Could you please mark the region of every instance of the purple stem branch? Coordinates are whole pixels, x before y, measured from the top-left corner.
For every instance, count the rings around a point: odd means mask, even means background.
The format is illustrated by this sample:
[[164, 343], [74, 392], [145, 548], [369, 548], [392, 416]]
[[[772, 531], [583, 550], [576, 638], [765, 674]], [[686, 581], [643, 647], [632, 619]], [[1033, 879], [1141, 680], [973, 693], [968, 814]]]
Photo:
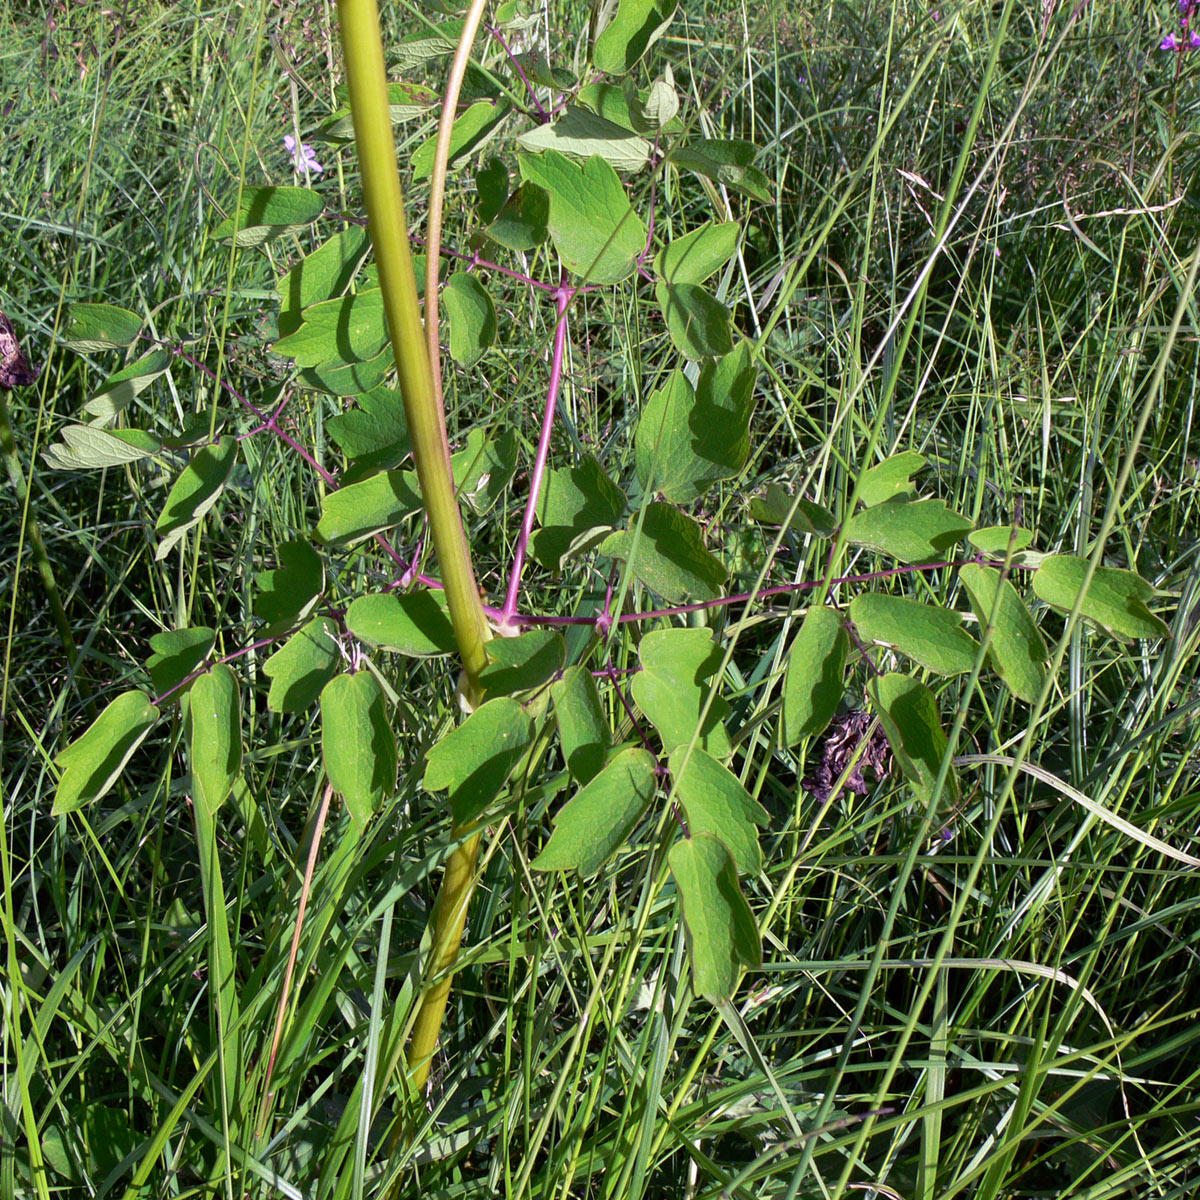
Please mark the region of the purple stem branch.
[[530, 480], [529, 493], [521, 528], [514, 555], [509, 583], [501, 616], [502, 624], [511, 625], [516, 617], [521, 577], [524, 567], [549, 453], [552, 430], [564, 363], [567, 331], [567, 311], [575, 291], [562, 283], [555, 293], [557, 316], [547, 396], [540, 436]]
[[499, 30], [492, 26], [485, 24], [484, 28], [500, 45], [516, 73], [526, 87], [533, 105], [544, 122], [549, 120], [549, 115], [538, 100], [534, 86], [527, 76], [520, 62], [509, 46]]

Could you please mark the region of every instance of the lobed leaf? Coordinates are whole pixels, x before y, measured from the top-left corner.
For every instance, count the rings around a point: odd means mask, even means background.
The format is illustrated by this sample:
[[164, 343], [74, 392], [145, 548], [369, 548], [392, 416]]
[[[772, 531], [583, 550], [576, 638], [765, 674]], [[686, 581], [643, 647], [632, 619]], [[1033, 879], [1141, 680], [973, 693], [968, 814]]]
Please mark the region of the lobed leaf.
[[254, 615], [265, 621], [271, 629], [285, 628], [308, 614], [324, 588], [324, 568], [321, 559], [307, 542], [298, 540], [281, 543], [277, 551], [279, 567], [255, 574]]
[[901, 496], [910, 496], [915, 493], [910, 480], [928, 465], [925, 456], [913, 451], [907, 451], [892, 456], [865, 471], [859, 483], [858, 501], [866, 507], [871, 507]]
[[[1082, 616], [1102, 631], [1120, 641], [1170, 636], [1170, 628], [1147, 607], [1146, 602], [1157, 594], [1155, 589], [1135, 572], [1119, 568], [1097, 567], [1090, 582], [1080, 610]], [[1070, 612], [1082, 590], [1089, 560], [1069, 555], [1052, 555], [1045, 558], [1033, 576], [1032, 587], [1035, 594], [1051, 607]]]
[[684, 807], [689, 834], [708, 833], [720, 839], [728, 849], [739, 872], [756, 873], [762, 868], [762, 855], [756, 827], [768, 825], [769, 817], [765, 809], [752, 798], [741, 783], [727, 767], [697, 746], [689, 752], [686, 746], [680, 745], [670, 753], [669, 768], [675, 782], [675, 795]]
[[634, 675], [631, 686], [634, 701], [657, 730], [668, 753], [678, 746], [691, 744], [699, 726], [695, 745], [718, 758], [725, 758], [733, 750], [723, 723], [733, 710], [719, 694], [714, 696], [701, 726], [700, 715], [712, 686], [708, 682], [720, 665], [723, 654], [706, 629], [674, 628], [652, 631], [644, 636], [639, 647], [640, 671]]
[[601, 770], [611, 744], [611, 735], [604, 714], [596, 681], [589, 670], [577, 664], [566, 669], [561, 678], [551, 685], [551, 695], [558, 724], [561, 753], [570, 775], [581, 784], [586, 784]]
[[171, 692], [170, 701], [177, 701], [186, 689], [179, 689], [184, 680], [199, 670], [208, 657], [215, 642], [215, 630], [205, 627], [195, 627], [161, 632], [150, 637], [150, 646], [153, 652], [145, 664], [157, 697], [161, 697]]
[[695, 522], [671, 505], [655, 502], [646, 505], [640, 531], [637, 527], [638, 515], [633, 515], [627, 528], [609, 535], [600, 545], [600, 552], [608, 557], [627, 562], [639, 581], [671, 603], [679, 603], [691, 596], [702, 600], [716, 598], [729, 574], [724, 565], [704, 547], [701, 529]]

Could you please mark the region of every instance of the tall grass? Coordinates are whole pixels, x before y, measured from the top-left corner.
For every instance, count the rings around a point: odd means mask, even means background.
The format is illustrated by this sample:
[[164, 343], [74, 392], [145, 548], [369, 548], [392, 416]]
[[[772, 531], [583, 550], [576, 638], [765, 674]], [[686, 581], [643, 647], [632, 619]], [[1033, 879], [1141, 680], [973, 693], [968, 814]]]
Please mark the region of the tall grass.
[[[301, 248], [231, 259], [208, 235], [245, 183], [292, 181], [282, 135], [313, 130], [340, 83], [331, 12], [293, 4], [19, 7], [4, 16], [0, 204], [6, 235], [0, 302], [46, 371], [8, 401], [29, 503], [0, 505], [4, 655], [0, 864], [4, 945], [0, 1195], [675, 1197], [1191, 1197], [1200, 1185], [1200, 897], [1194, 872], [1150, 840], [1194, 853], [1200, 810], [1197, 309], [1183, 286], [1198, 249], [1195, 136], [1200, 58], [1155, 50], [1176, 19], [1174, 6], [949, 3], [734, 5], [687, 0], [662, 45], [701, 128], [758, 143], [777, 203], [758, 208], [722, 296], [766, 350], [749, 473], [707, 514], [714, 526], [743, 532], [737, 570], [752, 583], [767, 545], [745, 518], [747, 495], [785, 470], [810, 472], [825, 504], [844, 505], [877, 424], [883, 449], [919, 448], [934, 464], [936, 492], [982, 525], [1023, 520], [1045, 549], [1090, 553], [1122, 467], [1133, 471], [1112, 518], [1108, 562], [1137, 569], [1172, 599], [1172, 641], [1123, 647], [1077, 628], [1009, 805], [998, 804], [1024, 709], [984, 686], [962, 717], [963, 801], [928, 838], [899, 782], [818, 805], [797, 784], [812, 766], [777, 748], [765, 718], [777, 701], [786, 622], [746, 625], [725, 685], [749, 733], [738, 750], [741, 779], [772, 814], [763, 874], [746, 885], [764, 933], [764, 966], [721, 1013], [690, 996], [677, 904], [653, 885], [651, 856], [631, 853], [591, 881], [530, 872], [528, 849], [562, 781], [532, 777], [490, 830], [428, 1108], [413, 1107], [399, 1073], [420, 945], [450, 825], [419, 790], [423, 755], [453, 699], [453, 675], [418, 662], [396, 668], [402, 786], [362, 838], [334, 814], [306, 890], [302, 882], [322, 793], [315, 728], [248, 703], [254, 750], [216, 847], [236, 957], [236, 1027], [218, 1036], [195, 840], [178, 746], [147, 752], [104, 807], [52, 820], [52, 754], [87, 723], [87, 688], [101, 701], [130, 684], [155, 633], [190, 623], [215, 627], [225, 654], [249, 644], [252, 577], [318, 514], [321, 482], [276, 443], [247, 438], [235, 494], [185, 561], [155, 562], [148, 534], [170, 481], [143, 470], [56, 474], [38, 453], [104, 380], [109, 365], [57, 350], [66, 301], [104, 300], [137, 310], [247, 395], [270, 398], [283, 370], [262, 348], [273, 332], [274, 282]], [[630, 455], [639, 402], [671, 364], [664, 338], [637, 307], [600, 292], [580, 301], [564, 402], [577, 444]], [[515, 290], [483, 375], [446, 374], [452, 436], [496, 416], [534, 444], [554, 315]], [[135, 401], [134, 421], [180, 430], [217, 409], [213, 380], [183, 360]], [[519, 491], [467, 526], [482, 587], [500, 590], [523, 499]], [[80, 652], [73, 677], [28, 548], [37, 524]], [[302, 891], [311, 895], [268, 1101], [265, 1062]], [[325, 461], [331, 400], [305, 392], [288, 407], [292, 433]], [[547, 611], [571, 613], [594, 580], [533, 578]], [[538, 28], [556, 52], [582, 33], [583, 13], [557, 4]], [[320, 147], [338, 183], [330, 199], [358, 212], [356, 164]], [[671, 211], [718, 214], [730, 198], [685, 182]], [[265, 1107], [264, 1134], [232, 1141], [229, 1128]], [[418, 26], [417, 14], [389, 5], [392, 39]], [[925, 597], [952, 604], [952, 577], [929, 576]], [[365, 553], [346, 563], [342, 589], [373, 570]], [[401, 159], [432, 130], [403, 126]], [[1182, 302], [1170, 360], [1156, 372]]]

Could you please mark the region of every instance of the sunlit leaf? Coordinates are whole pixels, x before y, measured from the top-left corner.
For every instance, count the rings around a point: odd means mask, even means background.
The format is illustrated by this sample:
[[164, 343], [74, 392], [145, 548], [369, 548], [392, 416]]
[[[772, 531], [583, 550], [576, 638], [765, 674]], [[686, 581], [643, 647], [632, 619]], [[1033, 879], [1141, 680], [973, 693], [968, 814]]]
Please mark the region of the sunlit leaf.
[[926, 466], [927, 459], [919, 453], [907, 451], [892, 456], [865, 471], [859, 485], [858, 501], [869, 508], [900, 496], [911, 496], [914, 491], [910, 480]]
[[216, 664], [212, 670], [198, 677], [191, 687], [189, 707], [191, 732], [190, 755], [194, 802], [204, 805], [209, 814], [215, 814], [231, 793], [242, 766], [241, 700], [237, 680], [232, 670], [224, 664]]
[[346, 612], [346, 624], [351, 633], [366, 643], [413, 657], [433, 656], [451, 653], [457, 648], [443, 593], [426, 589], [403, 593], [389, 593], [358, 597]]
[[673, 239], [655, 258], [655, 270], [666, 284], [700, 284], [727, 263], [736, 250], [741, 227], [737, 222], [712, 223], [707, 222], [689, 234]]
[[992, 623], [992, 633], [988, 648], [988, 659], [1014, 695], [1028, 703], [1036, 702], [1045, 680], [1048, 652], [1044, 640], [1028, 609], [1012, 584], [995, 569], [968, 564], [960, 568], [960, 577], [967, 590], [981, 629]]
[[560, 116], [552, 122], [536, 126], [520, 136], [518, 142], [522, 149], [531, 152], [557, 151], [574, 159], [586, 160], [594, 156], [602, 158], [617, 170], [629, 172], [640, 170], [649, 161], [652, 145], [648, 140], [582, 107], [568, 105]]
[[80, 352], [92, 352], [127, 347], [136, 340], [144, 323], [143, 318], [129, 310], [106, 304], [80, 302], [71, 304], [68, 311], [68, 323], [63, 335], [63, 342], [67, 347]]
[[342, 797], [354, 823], [361, 829], [395, 789], [398, 758], [396, 740], [389, 723], [383, 693], [370, 671], [363, 670], [351, 675], [341, 673], [324, 686], [320, 696], [322, 731], [322, 755], [329, 782]]
[[[1148, 608], [1146, 602], [1156, 596], [1156, 589], [1134, 572], [1117, 568], [1097, 567], [1083, 600], [1080, 615], [1119, 641], [1170, 636], [1169, 627]], [[1033, 576], [1032, 587], [1035, 594], [1046, 603], [1059, 610], [1071, 611], [1082, 590], [1088, 566], [1087, 559], [1065, 555], [1053, 555], [1046, 558]]]
[[675, 782], [675, 795], [684, 807], [689, 834], [709, 833], [719, 838], [730, 851], [739, 872], [757, 873], [763, 864], [756, 826], [765, 826], [770, 819], [766, 810], [752, 798], [737, 778], [720, 762], [698, 747], [690, 751], [682, 745], [670, 752], [669, 767]]
[[280, 544], [277, 551], [279, 567], [257, 573], [255, 579], [254, 615], [265, 621], [273, 628], [285, 627], [308, 614], [324, 587], [324, 569], [321, 559], [307, 542], [296, 540]]
[[155, 556], [157, 561], [164, 559], [189, 530], [198, 524], [216, 503], [232, 474], [237, 458], [238, 443], [234, 437], [225, 437], [215, 445], [208, 446], [198, 452], [174, 483], [155, 527], [160, 540]]
[[322, 515], [316, 529], [318, 539], [328, 545], [348, 543], [392, 527], [421, 508], [421, 498], [413, 485], [415, 481], [405, 471], [391, 470], [326, 493], [322, 503]]
[[602, 767], [611, 743], [611, 735], [604, 714], [596, 681], [585, 667], [576, 665], [566, 669], [561, 678], [550, 687], [558, 724], [561, 752], [569, 772], [582, 785], [590, 781]]
[[99, 715], [86, 731], [58, 754], [55, 762], [61, 773], [52, 808], [53, 816], [73, 811], [104, 796], [117, 780], [129, 759], [147, 735], [159, 716], [159, 711], [141, 690], [130, 690], [116, 697]]
[[599, 35], [593, 48], [593, 62], [598, 70], [611, 75], [624, 75], [630, 72], [653, 44], [666, 32], [675, 10], [675, 0], [620, 0], [616, 14]]
[[[932, 692], [920, 682], [900, 673], [892, 673], [875, 680], [868, 687], [874, 709], [881, 721], [895, 760], [921, 802], [926, 804], [932, 796], [943, 760], [948, 751], [948, 740], [940, 721], [936, 698]], [[956, 802], [960, 793], [957, 776], [952, 766], [948, 770], [940, 798], [946, 807]]]
[[951, 510], [939, 498], [910, 502], [897, 499], [860, 511], [849, 520], [846, 527], [846, 537], [848, 541], [893, 557], [904, 563], [925, 562], [941, 557], [965, 537], [972, 528], [972, 522]]
[[794, 746], [804, 738], [814, 736], [824, 730], [835, 713], [845, 691], [844, 674], [850, 644], [842, 615], [830, 608], [810, 607], [788, 652], [788, 664], [785, 677], [783, 703], [784, 740], [788, 746]]
[[336, 672], [340, 660], [333, 622], [326, 618], [314, 618], [287, 640], [281, 648], [266, 660], [262, 670], [272, 680], [268, 696], [268, 708], [275, 712], [296, 712], [305, 710], [315, 702], [326, 684]]
[[514, 638], [494, 638], [486, 646], [489, 663], [480, 673], [480, 682], [486, 694], [491, 697], [527, 692], [545, 685], [562, 669], [566, 656], [566, 644], [561, 634], [549, 629], [531, 629]]
[[729, 704], [719, 695], [713, 696], [702, 726], [699, 719], [711, 688], [709, 681], [720, 666], [722, 654], [708, 630], [674, 628], [647, 632], [638, 648], [642, 670], [634, 675], [630, 686], [634, 701], [657, 730], [668, 753], [678, 746], [690, 744], [699, 726], [696, 745], [718, 758], [728, 757], [732, 749], [723, 721], [732, 713]]
[[688, 598], [714, 599], [729, 575], [723, 564], [704, 547], [701, 529], [695, 522], [671, 505], [656, 502], [647, 505], [640, 531], [637, 527], [637, 515], [632, 516], [628, 528], [610, 535], [600, 545], [600, 552], [609, 557], [628, 562], [633, 572], [645, 585], [671, 603], [678, 603]]
[[497, 332], [496, 312], [490, 296], [475, 274], [456, 271], [447, 281], [442, 297], [449, 325], [450, 356], [461, 366], [470, 366], [479, 359], [495, 340]]
[[236, 245], [244, 248], [256, 246], [285, 235], [304, 231], [324, 210], [324, 201], [320, 193], [312, 189], [294, 186], [268, 186], [243, 188], [237, 214], [220, 222], [211, 235], [218, 240], [233, 239]]
[[974, 667], [980, 646], [962, 627], [962, 616], [952, 609], [936, 606], [905, 597], [869, 592], [855, 597], [850, 604], [850, 616], [862, 640], [894, 648], [928, 670], [947, 676], [967, 673]]

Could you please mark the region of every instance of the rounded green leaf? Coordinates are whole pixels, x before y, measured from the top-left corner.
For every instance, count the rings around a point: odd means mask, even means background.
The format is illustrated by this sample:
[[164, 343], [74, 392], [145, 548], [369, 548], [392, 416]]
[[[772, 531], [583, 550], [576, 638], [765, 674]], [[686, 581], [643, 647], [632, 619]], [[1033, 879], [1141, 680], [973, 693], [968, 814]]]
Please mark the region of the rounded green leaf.
[[599, 35], [593, 49], [593, 62], [597, 69], [607, 74], [622, 75], [629, 73], [654, 42], [664, 34], [669, 25], [675, 10], [675, 0], [620, 0], [616, 14]]
[[[634, 701], [659, 732], [665, 751], [692, 743], [711, 686], [708, 682], [720, 666], [722, 653], [706, 629], [674, 628], [652, 631], [644, 636], [638, 649], [642, 670], [634, 675], [631, 686]], [[719, 758], [727, 756], [732, 749], [723, 721], [732, 712], [728, 702], [717, 694], [709, 705], [696, 745]]]
[[865, 471], [859, 484], [858, 501], [868, 507], [891, 500], [899, 496], [909, 496], [914, 492], [910, 480], [927, 465], [926, 457], [914, 451], [907, 451], [892, 456]]
[[190, 752], [194, 803], [203, 804], [210, 815], [215, 814], [228, 797], [241, 770], [242, 759], [241, 703], [237, 680], [232, 670], [225, 664], [218, 664], [196, 679], [191, 689], [189, 706], [191, 731]]
[[1009, 553], [1017, 554], [1026, 549], [1033, 541], [1033, 532], [1019, 527], [1005, 526], [993, 526], [975, 530], [968, 535], [968, 541], [982, 553], [1003, 558]]
[[[948, 740], [941, 724], [935, 695], [920, 682], [900, 673], [892, 673], [870, 683], [869, 693], [888, 739], [895, 761], [912, 786], [919, 800], [924, 804], [931, 798], [948, 746]], [[940, 800], [947, 805], [955, 803], [960, 795], [957, 776], [952, 766], [948, 772]]]
[[646, 810], [656, 790], [654, 757], [643, 748], [631, 748], [619, 754], [560, 810], [554, 820], [554, 831], [547, 845], [531, 865], [538, 870], [577, 870], [585, 876], [595, 873], [628, 838]]
[[324, 207], [323, 197], [316, 190], [295, 186], [268, 186], [243, 189], [238, 212], [234, 217], [227, 218], [214, 229], [212, 236], [218, 240], [233, 239], [236, 245], [243, 248], [256, 246], [287, 234], [301, 232], [321, 215]]
[[506, 696], [484, 704], [429, 751], [423, 785], [430, 792], [448, 790], [451, 809], [457, 825], [465, 824], [483, 812], [497, 795], [532, 741], [534, 724], [519, 704]]
[[253, 614], [276, 628], [285, 627], [308, 614], [324, 587], [324, 569], [321, 559], [307, 542], [298, 540], [281, 543], [277, 552], [279, 563], [278, 568], [257, 573], [255, 577], [256, 593], [253, 603]]
[[145, 664], [157, 697], [171, 692], [169, 700], [173, 702], [178, 700], [184, 689], [177, 690], [184, 681], [199, 669], [207, 658], [215, 642], [215, 631], [205, 626], [160, 632], [150, 637], [150, 646], [153, 652]]
[[736, 250], [741, 226], [736, 222], [713, 223], [709, 221], [687, 235], [673, 239], [655, 258], [655, 270], [666, 284], [701, 284], [730, 260]]
[[609, 535], [600, 546], [601, 554], [627, 562], [638, 579], [668, 602], [679, 603], [688, 598], [715, 599], [729, 574], [723, 564], [704, 547], [702, 533], [697, 523], [669, 504], [654, 502], [646, 506], [640, 530], [637, 513], [632, 517], [628, 528]]
[[675, 782], [675, 795], [684, 807], [689, 834], [708, 833], [720, 839], [729, 850], [739, 873], [757, 873], [762, 867], [762, 857], [756, 826], [765, 826], [769, 819], [768, 813], [746, 790], [728, 768], [698, 747], [689, 752], [682, 744], [670, 753], [669, 768]]
[[495, 340], [497, 332], [496, 312], [490, 296], [476, 275], [468, 272], [456, 272], [447, 280], [442, 299], [447, 313], [451, 357], [461, 366], [470, 366], [479, 359]]
[[143, 319], [134, 312], [111, 305], [94, 303], [74, 303], [69, 306], [68, 324], [63, 336], [64, 343], [72, 349], [82, 352], [93, 352], [130, 346], [135, 341], [143, 326]]
[[697, 284], [669, 284], [660, 282], [655, 285], [655, 295], [663, 314], [672, 342], [681, 355], [690, 360], [695, 360], [727, 354], [732, 350], [733, 342], [729, 310], [705, 289]]
[[361, 829], [395, 788], [398, 762], [396, 739], [389, 723], [383, 693], [370, 671], [363, 670], [351, 675], [338, 675], [322, 688], [320, 700], [322, 727], [322, 754], [327, 776], [335, 791], [341, 794], [353, 821]]
[[831, 720], [845, 691], [844, 672], [850, 645], [841, 615], [830, 608], [813, 607], [808, 610], [788, 653], [788, 663], [784, 685], [783, 708], [784, 739], [788, 746], [794, 746], [804, 738], [819, 734]]
[[562, 669], [566, 656], [566, 644], [562, 636], [551, 629], [532, 629], [512, 638], [495, 638], [488, 642], [486, 649], [490, 664], [480, 672], [480, 682], [485, 694], [493, 697], [527, 692], [545, 685]]
[[866, 593], [854, 598], [850, 605], [850, 616], [862, 640], [894, 648], [930, 671], [947, 676], [962, 674], [972, 671], [980, 646], [962, 627], [960, 614], [951, 609], [938, 607], [904, 597], [884, 594]]
[[160, 715], [148, 696], [140, 690], [130, 690], [116, 697], [99, 715], [85, 732], [57, 755], [55, 761], [61, 773], [52, 808], [52, 816], [74, 811], [106, 794]]
[[160, 540], [155, 556], [157, 562], [163, 560], [190, 529], [199, 523], [217, 501], [232, 474], [237, 458], [238, 444], [235, 438], [226, 436], [215, 445], [208, 446], [199, 451], [174, 483], [155, 527]]
[[349, 365], [373, 362], [387, 349], [388, 335], [381, 289], [376, 288], [314, 304], [303, 310], [301, 323], [295, 331], [277, 340], [271, 348], [272, 353], [294, 360], [298, 367], [328, 369], [333, 365]]
[[291, 333], [299, 323], [301, 311], [320, 302], [342, 296], [351, 284], [370, 248], [366, 228], [352, 226], [336, 233], [279, 279], [276, 288], [281, 305], [280, 333]]
[[861, 511], [851, 518], [846, 527], [846, 538], [850, 542], [891, 556], [905, 563], [924, 562], [938, 558], [963, 539], [973, 529], [972, 522], [949, 509], [943, 501], [936, 499], [909, 502], [897, 499]]
[[306, 709], [317, 699], [325, 685], [333, 676], [340, 660], [333, 622], [323, 617], [313, 619], [286, 641], [282, 648], [268, 658], [263, 667], [265, 674], [272, 680], [268, 696], [268, 708], [275, 712], [297, 712]]
[[743, 970], [761, 966], [761, 944], [753, 915], [741, 891], [733, 858], [725, 844], [712, 834], [700, 833], [675, 841], [669, 853], [669, 865], [680, 895], [691, 958], [694, 990], [715, 1003], [731, 999]]
[[346, 624], [351, 633], [366, 643], [413, 657], [425, 657], [452, 653], [456, 647], [453, 628], [449, 617], [444, 594], [427, 590], [405, 593], [389, 593], [359, 597], [352, 603], [346, 614]]
[[392, 527], [421, 508], [421, 497], [415, 486], [415, 476], [399, 470], [391, 470], [326, 493], [322, 503], [322, 515], [316, 529], [318, 539], [328, 545], [345, 544]]
[[603, 765], [611, 743], [611, 734], [604, 714], [597, 684], [590, 671], [581, 665], [566, 668], [561, 678], [550, 687], [558, 724], [561, 752], [569, 773], [581, 784], [585, 784], [594, 777]]
[[[1169, 627], [1148, 609], [1146, 602], [1158, 594], [1151, 585], [1133, 571], [1097, 566], [1081, 606], [1081, 615], [1104, 632], [1120, 641], [1170, 636]], [[1064, 611], [1072, 610], [1082, 590], [1088, 566], [1087, 559], [1065, 555], [1053, 555], [1046, 558], [1033, 576], [1032, 587], [1035, 594], [1047, 604]]]
[[1015, 696], [1029, 703], [1035, 702], [1040, 694], [1046, 676], [1047, 647], [1032, 616], [1011, 582], [1003, 578], [998, 570], [968, 564], [961, 568], [960, 577], [969, 594], [973, 608], [982, 629], [992, 624], [992, 634], [988, 649], [989, 660]]
[[[459, 165], [465, 156], [479, 149], [491, 138], [508, 114], [508, 105], [489, 99], [477, 101], [455, 117], [451, 131], [449, 149], [449, 169]], [[409, 159], [413, 179], [418, 182], [428, 177], [432, 171], [436, 154], [437, 136], [428, 139], [413, 151]]]

